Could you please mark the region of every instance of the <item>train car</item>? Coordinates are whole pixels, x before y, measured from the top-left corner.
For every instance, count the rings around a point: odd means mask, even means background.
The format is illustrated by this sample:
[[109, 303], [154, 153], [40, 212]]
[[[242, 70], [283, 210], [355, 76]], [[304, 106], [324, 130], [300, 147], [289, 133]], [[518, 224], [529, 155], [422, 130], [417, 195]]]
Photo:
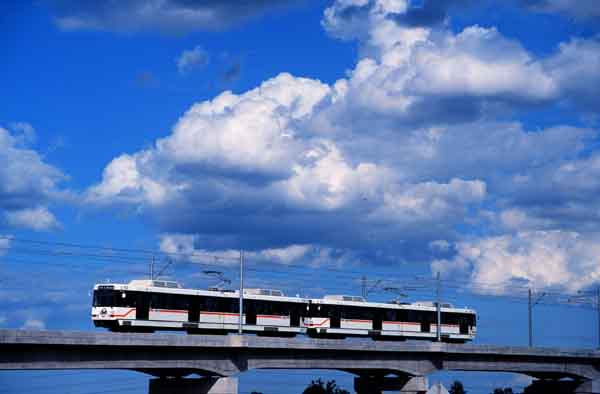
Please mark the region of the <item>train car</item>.
[[[242, 320], [244, 331], [260, 335], [289, 336], [304, 334], [315, 337], [342, 338], [352, 336], [379, 339], [420, 339], [435, 340], [437, 331], [437, 316], [436, 305], [431, 302], [403, 303], [382, 303], [368, 302], [359, 296], [333, 295], [317, 299], [285, 296], [282, 291], [269, 289], [244, 289], [243, 315]], [[184, 288], [176, 282], [157, 280], [134, 280], [126, 284], [97, 284], [94, 288], [92, 319], [97, 326], [116, 331], [152, 332], [158, 330], [184, 330], [190, 333], [201, 333], [224, 334], [237, 331], [239, 323], [239, 291], [218, 289], [198, 290]], [[466, 342], [472, 340], [476, 333], [476, 315], [474, 310], [466, 308], [456, 308], [444, 303], [441, 308], [441, 337], [446, 342]]]

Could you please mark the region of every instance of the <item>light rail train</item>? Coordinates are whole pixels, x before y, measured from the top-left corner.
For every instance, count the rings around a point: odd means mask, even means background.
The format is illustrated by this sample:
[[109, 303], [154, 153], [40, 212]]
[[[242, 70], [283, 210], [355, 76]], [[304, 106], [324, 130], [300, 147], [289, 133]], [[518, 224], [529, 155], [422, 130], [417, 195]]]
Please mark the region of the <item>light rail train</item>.
[[[260, 289], [244, 289], [243, 300], [243, 332], [274, 336], [292, 336], [304, 334], [314, 337], [341, 338], [353, 336], [389, 340], [420, 339], [435, 340], [437, 336], [437, 310], [434, 302], [390, 303], [368, 302], [360, 296], [332, 295], [318, 299], [286, 296], [280, 290]], [[157, 280], [134, 280], [126, 284], [98, 284], [94, 286], [92, 316], [95, 325], [115, 331], [150, 332], [158, 330], [184, 330], [190, 333], [224, 334], [237, 331], [239, 323], [239, 291], [215, 289], [204, 290], [186, 289], [176, 282]], [[446, 342], [466, 342], [474, 339], [476, 332], [476, 311], [466, 308], [456, 308], [449, 304], [441, 304], [441, 339]]]

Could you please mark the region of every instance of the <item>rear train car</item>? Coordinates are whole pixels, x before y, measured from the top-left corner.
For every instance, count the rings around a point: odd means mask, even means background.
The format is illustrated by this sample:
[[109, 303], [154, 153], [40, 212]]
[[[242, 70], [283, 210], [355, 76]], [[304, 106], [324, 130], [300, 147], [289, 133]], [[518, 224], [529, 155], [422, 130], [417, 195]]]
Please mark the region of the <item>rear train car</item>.
[[[286, 297], [280, 290], [262, 289], [244, 289], [243, 315], [242, 320], [244, 331], [268, 336], [292, 336], [304, 334], [314, 337], [343, 338], [350, 336], [392, 340], [416, 339], [435, 340], [437, 331], [437, 306], [431, 302], [401, 303], [382, 303], [368, 302], [361, 297], [341, 295], [326, 296], [320, 299], [296, 297]], [[127, 284], [99, 284], [94, 287], [92, 318], [96, 326], [105, 327], [113, 331], [152, 332], [158, 330], [184, 330], [190, 333], [224, 334], [237, 331], [239, 324], [239, 292], [219, 289], [199, 290], [182, 288], [177, 282], [157, 280], [134, 280]], [[474, 339], [476, 332], [476, 312], [467, 308], [455, 308], [449, 304], [441, 304], [441, 339], [448, 342], [466, 342]]]

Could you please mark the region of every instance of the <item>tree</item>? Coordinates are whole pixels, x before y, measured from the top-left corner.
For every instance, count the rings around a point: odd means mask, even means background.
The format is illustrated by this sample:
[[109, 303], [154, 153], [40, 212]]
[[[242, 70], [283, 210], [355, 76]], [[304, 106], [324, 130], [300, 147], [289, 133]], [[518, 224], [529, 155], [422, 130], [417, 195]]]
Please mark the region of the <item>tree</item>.
[[498, 388], [494, 389], [493, 394], [513, 394], [513, 392], [512, 388], [508, 387], [504, 388]]
[[303, 394], [351, 394], [346, 390], [338, 387], [335, 380], [331, 380], [324, 383], [320, 378], [315, 381], [313, 380], [306, 388], [303, 392]]
[[462, 383], [463, 382], [458, 381], [454, 381], [451, 386], [449, 392], [451, 394], [465, 394], [468, 392], [466, 392]]

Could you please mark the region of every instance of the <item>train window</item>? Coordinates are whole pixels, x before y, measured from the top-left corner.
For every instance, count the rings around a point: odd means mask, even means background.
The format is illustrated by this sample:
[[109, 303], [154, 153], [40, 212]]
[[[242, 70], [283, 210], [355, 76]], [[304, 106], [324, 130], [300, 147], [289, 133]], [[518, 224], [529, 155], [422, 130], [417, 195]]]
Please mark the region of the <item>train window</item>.
[[217, 303], [217, 307], [218, 311], [222, 312], [235, 313], [239, 312], [239, 301], [236, 299], [222, 298], [218, 298]]
[[93, 305], [97, 307], [106, 306], [114, 306], [115, 292], [111, 290], [95, 290], [94, 293]]
[[349, 319], [368, 320], [372, 320], [373, 316], [373, 311], [367, 308], [359, 307], [343, 307], [342, 312], [342, 317]]
[[424, 314], [425, 314], [424, 321], [432, 323], [435, 323], [437, 320], [437, 313], [432, 311], [425, 311]]
[[385, 320], [388, 321], [397, 321], [397, 311], [393, 310], [386, 310], [385, 313]]
[[189, 300], [188, 296], [184, 295], [172, 295], [172, 309], [181, 310], [185, 310], [189, 309]]
[[217, 301], [216, 299], [211, 297], [208, 297], [203, 299], [203, 310], [210, 311], [217, 311]]
[[446, 312], [442, 313], [442, 324], [451, 324], [455, 325], [460, 323], [459, 322], [460, 315], [456, 313], [451, 313]]
[[136, 307], [136, 297], [135, 293], [131, 292], [120, 292], [116, 298], [115, 303], [116, 306], [125, 307]]
[[157, 309], [167, 309], [163, 306], [165, 306], [164, 294], [154, 293], [152, 294], [151, 295], [151, 307]]
[[408, 316], [408, 311], [406, 310], [396, 310], [396, 321], [408, 322], [409, 321]]
[[267, 301], [257, 300], [257, 313], [260, 314], [265, 315], [269, 315], [273, 313], [272, 307], [271, 303]]
[[420, 319], [419, 312], [414, 310], [408, 310], [407, 313], [407, 317], [406, 321], [409, 322], [420, 322]]
[[410, 310], [412, 311], [408, 311], [408, 320], [409, 322], [432, 323], [436, 321], [436, 314], [435, 312], [427, 311], [416, 311]]
[[288, 315], [289, 313], [289, 306], [282, 302], [272, 302], [272, 313], [275, 315]]
[[472, 326], [476, 326], [476, 315], [474, 314], [467, 314], [466, 317], [468, 325]]

